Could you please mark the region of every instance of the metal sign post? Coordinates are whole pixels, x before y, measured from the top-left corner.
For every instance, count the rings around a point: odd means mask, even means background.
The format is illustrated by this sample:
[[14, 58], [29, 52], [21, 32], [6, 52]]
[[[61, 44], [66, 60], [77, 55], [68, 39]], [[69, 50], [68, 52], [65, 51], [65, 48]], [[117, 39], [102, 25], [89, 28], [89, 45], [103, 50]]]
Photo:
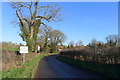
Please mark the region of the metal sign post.
[[20, 53], [24, 54], [23, 55], [23, 65], [25, 62], [25, 53], [28, 53], [28, 46], [20, 46]]
[[23, 53], [23, 65], [25, 62], [25, 53]]

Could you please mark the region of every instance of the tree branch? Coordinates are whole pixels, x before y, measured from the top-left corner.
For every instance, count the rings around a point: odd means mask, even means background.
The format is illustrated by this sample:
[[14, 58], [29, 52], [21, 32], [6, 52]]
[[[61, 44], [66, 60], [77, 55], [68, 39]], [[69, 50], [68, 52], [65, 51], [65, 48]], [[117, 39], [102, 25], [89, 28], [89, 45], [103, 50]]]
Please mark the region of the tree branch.
[[19, 2], [12, 2], [15, 4], [20, 5], [18, 6], [22, 7], [31, 8], [25, 5], [19, 3], [21, 2], [17, 3]]
[[21, 18], [18, 13], [16, 9], [16, 14], [21, 24], [21, 26], [25, 26], [24, 25]]
[[30, 23], [30, 21], [28, 19], [24, 18], [21, 19], [25, 20], [29, 25]]
[[48, 20], [49, 20], [53, 17], [52, 16], [48, 17], [48, 18], [44, 16], [36, 16], [36, 18], [42, 18]]
[[31, 19], [32, 21], [32, 2], [31, 2], [29, 10], [30, 10]]
[[54, 7], [52, 6], [48, 6], [50, 5], [46, 6], [41, 6], [37, 9], [43, 8]]
[[34, 19], [37, 13], [38, 9], [38, 2], [35, 2], [34, 6], [35, 4], [35, 10], [32, 16], [33, 18], [31, 19]]
[[45, 23], [41, 22], [41, 24], [43, 24], [47, 29], [47, 25]]

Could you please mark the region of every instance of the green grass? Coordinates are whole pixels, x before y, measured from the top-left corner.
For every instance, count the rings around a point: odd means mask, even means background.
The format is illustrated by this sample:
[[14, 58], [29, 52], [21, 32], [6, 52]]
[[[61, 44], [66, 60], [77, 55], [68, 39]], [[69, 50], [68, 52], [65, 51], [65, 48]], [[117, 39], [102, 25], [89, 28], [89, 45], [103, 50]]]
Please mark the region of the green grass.
[[22, 64], [21, 62], [22, 67], [20, 68], [18, 68], [14, 67], [7, 71], [4, 71], [0, 72], [1, 75], [2, 73], [2, 78], [32, 78], [32, 76], [38, 64], [38, 61], [45, 56], [52, 55], [50, 54], [42, 54], [44, 55], [40, 55], [36, 57], [35, 57], [29, 62]]
[[92, 71], [93, 71], [104, 74], [104, 75], [114, 78], [120, 78], [119, 74], [120, 76], [120, 64], [103, 64], [92, 62], [88, 62], [84, 61], [76, 60], [73, 59], [60, 56], [59, 58], [58, 56], [58, 59], [65, 62], [79, 67], [91, 70]]
[[19, 48], [9, 48], [5, 50], [15, 51], [19, 51]]
[[11, 47], [5, 48], [3, 47], [0, 49], [4, 50], [15, 51], [19, 51], [21, 49], [17, 48], [13, 48]]
[[10, 45], [6, 46], [8, 45], [2, 45], [4, 46], [0, 46], [0, 49], [4, 50], [15, 51], [19, 51], [20, 47], [19, 49], [19, 46], [8, 46]]

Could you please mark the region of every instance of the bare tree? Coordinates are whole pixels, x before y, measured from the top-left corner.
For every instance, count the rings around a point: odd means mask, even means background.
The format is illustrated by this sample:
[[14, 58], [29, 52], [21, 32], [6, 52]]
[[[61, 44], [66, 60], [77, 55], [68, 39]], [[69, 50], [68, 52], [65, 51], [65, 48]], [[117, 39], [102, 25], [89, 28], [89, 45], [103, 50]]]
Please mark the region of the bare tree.
[[21, 32], [20, 36], [23, 38], [23, 41], [26, 41], [30, 51], [35, 51], [35, 47], [38, 34], [39, 30], [39, 28], [41, 25], [45, 25], [46, 26], [45, 22], [48, 21], [48, 22], [53, 21], [60, 21], [61, 19], [60, 20], [60, 16], [59, 12], [61, 8], [56, 6], [57, 5], [53, 5], [47, 4], [49, 5], [45, 5], [41, 6], [43, 5], [39, 3], [41, 2], [14, 2], [10, 5], [12, 5], [13, 9], [15, 9], [16, 15], [19, 20], [19, 24]]
[[115, 46], [117, 44], [118, 40], [118, 36], [116, 35], [108, 35], [110, 36], [106, 37], [107, 43], [110, 47]]

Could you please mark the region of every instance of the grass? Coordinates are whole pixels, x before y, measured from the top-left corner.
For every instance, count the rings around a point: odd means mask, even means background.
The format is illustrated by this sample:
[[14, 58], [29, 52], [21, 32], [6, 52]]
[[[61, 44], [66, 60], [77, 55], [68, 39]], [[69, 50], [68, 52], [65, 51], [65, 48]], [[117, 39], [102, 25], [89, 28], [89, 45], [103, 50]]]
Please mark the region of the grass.
[[20, 47], [19, 49], [19, 46], [8, 46], [10, 45], [7, 46], [3, 45], [2, 47], [0, 44], [0, 49], [4, 50], [15, 51], [19, 51]]
[[11, 48], [13, 47], [9, 48], [2, 48], [4, 47], [0, 48], [2, 50], [14, 51], [19, 51], [19, 48]]
[[120, 76], [120, 64], [103, 64], [92, 62], [88, 62], [84, 61], [76, 60], [73, 59], [60, 56], [59, 58], [58, 56], [58, 59], [65, 62], [79, 67], [91, 70], [91, 71], [95, 71], [96, 72], [101, 73], [112, 78], [120, 78], [119, 74]]
[[19, 68], [14, 67], [7, 71], [4, 71], [0, 72], [1, 75], [2, 73], [2, 78], [32, 78], [33, 72], [34, 72], [36, 67], [37, 67], [39, 60], [45, 56], [52, 55], [50, 54], [43, 54], [38, 56], [37, 56], [32, 59], [32, 60], [28, 62], [23, 64], [21, 62], [21, 67]]
[[9, 48], [5, 50], [15, 51], [19, 51], [19, 48]]

